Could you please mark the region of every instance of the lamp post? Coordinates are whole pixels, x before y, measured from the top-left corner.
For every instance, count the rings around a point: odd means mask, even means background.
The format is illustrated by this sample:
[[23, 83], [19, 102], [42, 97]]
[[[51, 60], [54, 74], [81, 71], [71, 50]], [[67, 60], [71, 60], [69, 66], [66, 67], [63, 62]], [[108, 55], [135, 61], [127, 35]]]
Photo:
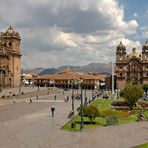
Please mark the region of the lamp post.
[[72, 80], [72, 112], [74, 112], [74, 92], [73, 92], [74, 80]]
[[21, 93], [21, 84], [19, 84], [19, 93]]
[[80, 109], [81, 121], [80, 130], [81, 132], [84, 127], [83, 116], [83, 94], [82, 87], [83, 79], [81, 78], [80, 77], [79, 84], [81, 91], [81, 102]]
[[2, 70], [0, 68], [0, 81], [1, 79], [0, 84], [0, 92], [2, 92]]
[[0, 88], [0, 92], [2, 92], [3, 88], [3, 78], [4, 66], [6, 65], [1, 65], [0, 68], [0, 83], [1, 87]]
[[111, 99], [113, 99], [114, 87], [114, 52], [112, 48], [112, 92]]

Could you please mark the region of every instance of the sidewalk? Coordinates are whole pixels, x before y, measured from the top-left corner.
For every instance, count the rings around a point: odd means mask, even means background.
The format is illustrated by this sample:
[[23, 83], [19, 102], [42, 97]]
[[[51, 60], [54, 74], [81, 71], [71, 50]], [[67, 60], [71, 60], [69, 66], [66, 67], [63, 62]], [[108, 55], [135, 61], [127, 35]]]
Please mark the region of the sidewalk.
[[[24, 87], [20, 90], [22, 90], [23, 94], [21, 94], [17, 92], [18, 90], [18, 88], [15, 88], [11, 89], [11, 95], [9, 92], [10, 90], [8, 89], [3, 90], [0, 96], [1, 96], [0, 101], [0, 107], [1, 105], [12, 104], [15, 97], [16, 101], [17, 102], [23, 102], [29, 98], [29, 97], [33, 97], [31, 98], [36, 99], [36, 95], [40, 98], [44, 98], [50, 96], [48, 95], [60, 94], [64, 91], [57, 88], [55, 88], [49, 89], [45, 87], [41, 87], [38, 91], [38, 89], [34, 87], [35, 88], [28, 87]], [[9, 94], [9, 97], [7, 97], [7, 94]], [[5, 97], [3, 98], [2, 96], [4, 95]], [[15, 94], [15, 96], [12, 95]]]
[[[148, 141], [148, 122], [126, 124], [115, 126], [111, 126], [100, 128], [88, 129], [81, 132], [71, 132], [60, 130], [60, 129], [65, 123], [69, 121], [68, 114], [71, 109], [71, 98], [69, 102], [54, 102], [47, 104], [39, 104], [34, 103], [25, 105], [28, 106], [28, 110], [38, 105], [38, 108], [42, 108], [34, 112], [23, 115], [13, 119], [14, 120], [9, 120], [4, 122], [0, 122], [0, 145], [3, 148], [17, 148], [15, 147], [24, 148], [70, 148], [91, 148], [89, 147], [96, 148], [130, 148], [133, 146], [144, 143]], [[50, 106], [54, 105], [56, 109], [55, 115], [54, 119], [51, 115]], [[79, 105], [81, 100], [75, 100], [75, 110]], [[62, 95], [57, 97], [57, 100], [63, 100], [65, 95]], [[22, 104], [18, 105], [19, 109], [24, 108], [23, 106], [21, 107]], [[49, 99], [53, 100], [53, 96]], [[12, 108], [11, 114], [14, 110]], [[18, 110], [16, 107], [16, 111]], [[15, 108], [15, 106], [12, 107]]]

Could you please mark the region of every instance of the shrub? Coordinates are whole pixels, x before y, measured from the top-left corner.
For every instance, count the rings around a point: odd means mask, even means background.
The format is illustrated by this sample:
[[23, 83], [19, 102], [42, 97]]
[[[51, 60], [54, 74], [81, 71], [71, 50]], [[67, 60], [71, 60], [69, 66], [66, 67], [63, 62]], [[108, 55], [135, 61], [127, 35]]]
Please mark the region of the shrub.
[[126, 99], [126, 100], [129, 104], [130, 109], [132, 110], [134, 105], [135, 105], [138, 100], [138, 99], [142, 97], [144, 92], [141, 86], [140, 85], [136, 85], [128, 84], [124, 89], [121, 94], [122, 94], [122, 97]]
[[96, 107], [92, 105], [87, 105], [89, 106], [84, 106], [83, 111], [84, 116], [89, 118], [91, 123], [92, 123], [92, 122], [96, 117], [100, 117], [98, 116], [100, 115], [98, 110], [97, 107]]
[[111, 116], [120, 117], [128, 117], [129, 116], [128, 112], [119, 111], [115, 110], [111, 110], [107, 109], [109, 110], [103, 110], [100, 112], [100, 116], [103, 117]]

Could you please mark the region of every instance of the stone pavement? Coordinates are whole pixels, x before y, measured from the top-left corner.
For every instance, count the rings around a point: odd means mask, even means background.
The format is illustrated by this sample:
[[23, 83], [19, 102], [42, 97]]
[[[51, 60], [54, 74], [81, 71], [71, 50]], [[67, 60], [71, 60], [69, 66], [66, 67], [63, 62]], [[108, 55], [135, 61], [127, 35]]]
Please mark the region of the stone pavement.
[[[13, 93], [18, 94], [21, 92], [24, 92], [25, 93], [38, 91], [38, 88], [39, 87], [33, 87], [27, 86], [29, 87], [24, 87], [18, 88], [20, 87], [16, 88], [10, 88], [12, 89], [8, 88], [9, 89], [3, 89], [1, 93], [0, 91], [0, 96], [9, 94], [10, 89], [13, 95]], [[39, 89], [42, 90], [47, 90], [47, 87], [40, 87]]]
[[[59, 129], [69, 120], [67, 117], [68, 113], [71, 109], [71, 101], [69, 102], [54, 102], [47, 104], [43, 104], [41, 103], [39, 107], [39, 103], [25, 104], [28, 106], [27, 110], [35, 108], [38, 104], [38, 110], [35, 110], [29, 113], [23, 114], [16, 117], [11, 118], [3, 120], [2, 121], [0, 117], [0, 148], [70, 148], [91, 148], [89, 147], [96, 148], [129, 148], [135, 145], [144, 143], [148, 142], [148, 123], [146, 122], [138, 123], [134, 123], [116, 126], [109, 126], [107, 127], [84, 130], [83, 132], [73, 132], [63, 131]], [[51, 115], [50, 108], [53, 104], [56, 108], [56, 111], [54, 119]], [[15, 111], [15, 105], [11, 107], [11, 112]], [[3, 111], [6, 112], [10, 109], [5, 107], [4, 106]], [[75, 106], [78, 106], [80, 102], [75, 100]], [[21, 108], [23, 109], [23, 104], [16, 104]], [[63, 100], [62, 96], [57, 98], [59, 100]], [[1, 112], [3, 110], [0, 110], [0, 114]], [[16, 108], [17, 111], [17, 105]]]
[[[25, 102], [28, 98], [33, 97], [31, 98], [36, 99], [36, 96], [37, 94], [39, 99], [44, 98], [48, 98], [50, 96], [54, 96], [56, 93], [56, 95], [60, 95], [63, 91], [62, 89], [55, 88], [49, 89], [46, 87], [41, 87], [39, 91], [37, 88], [38, 87], [22, 87], [22, 92], [24, 93], [23, 95], [18, 92], [18, 88], [15, 88], [11, 89], [11, 95], [9, 94], [9, 90], [10, 89], [6, 89], [4, 90], [0, 93], [0, 97], [4, 95], [6, 96], [4, 97], [6, 98], [0, 98], [0, 106], [8, 104], [12, 104], [15, 97], [17, 103], [20, 102]], [[14, 97], [13, 98], [13, 93], [17, 95]], [[10, 95], [8, 96], [10, 97], [6, 97], [8, 94]]]

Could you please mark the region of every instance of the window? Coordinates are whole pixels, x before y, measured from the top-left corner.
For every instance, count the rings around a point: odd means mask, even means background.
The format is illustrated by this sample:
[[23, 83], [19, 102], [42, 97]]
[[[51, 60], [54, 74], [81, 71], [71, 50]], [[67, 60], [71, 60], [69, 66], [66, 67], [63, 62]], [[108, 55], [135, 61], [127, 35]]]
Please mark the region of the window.
[[120, 69], [122, 69], [122, 66], [120, 66]]
[[12, 45], [12, 43], [10, 41], [9, 44], [10, 48]]
[[148, 72], [146, 74], [148, 77]]
[[123, 56], [121, 54], [120, 58], [121, 62], [123, 60]]
[[148, 57], [147, 53], [145, 56], [146, 60]]
[[121, 78], [123, 76], [121, 72], [120, 74]]
[[148, 65], [146, 68], [148, 69]]

